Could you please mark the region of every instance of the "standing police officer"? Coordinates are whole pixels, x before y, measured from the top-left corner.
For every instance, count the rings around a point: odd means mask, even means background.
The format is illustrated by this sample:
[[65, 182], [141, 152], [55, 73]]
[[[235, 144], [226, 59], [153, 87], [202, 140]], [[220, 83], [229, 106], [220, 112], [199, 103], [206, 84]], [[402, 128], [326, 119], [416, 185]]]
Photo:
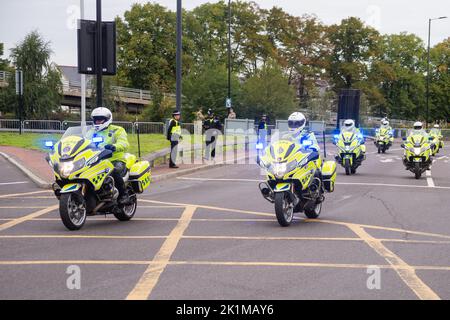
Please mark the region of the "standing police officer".
[[180, 140], [182, 139], [181, 134], [181, 128], [179, 120], [180, 120], [181, 115], [180, 111], [176, 110], [172, 113], [172, 118], [169, 123], [169, 126], [167, 132], [167, 139], [170, 141], [171, 145], [171, 151], [169, 165], [170, 168], [177, 168], [179, 167], [175, 165], [176, 161], [178, 151], [178, 147], [177, 147]]

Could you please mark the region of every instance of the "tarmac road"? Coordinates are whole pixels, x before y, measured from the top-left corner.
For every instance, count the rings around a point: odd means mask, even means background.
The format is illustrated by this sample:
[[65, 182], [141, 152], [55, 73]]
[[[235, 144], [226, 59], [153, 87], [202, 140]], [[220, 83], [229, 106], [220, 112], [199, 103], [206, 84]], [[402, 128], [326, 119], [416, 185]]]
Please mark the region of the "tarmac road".
[[[417, 181], [402, 165], [399, 141], [386, 154], [378, 155], [372, 143], [368, 141], [368, 158], [353, 176], [345, 176], [343, 168], [339, 167], [335, 193], [327, 194], [320, 220], [305, 220], [302, 213], [290, 227], [281, 228], [276, 221], [273, 206], [261, 197], [257, 185], [264, 177], [257, 166], [252, 164], [235, 164], [153, 184], [148, 192], [140, 196], [138, 212], [132, 221], [120, 222], [109, 216], [89, 217], [82, 231], [70, 232], [60, 222], [56, 200], [50, 191], [38, 189], [4, 159], [0, 159], [0, 299], [305, 299], [450, 299], [450, 147], [440, 151], [430, 172]], [[327, 150], [332, 153], [335, 149], [330, 145]], [[73, 278], [79, 272], [80, 282]]]

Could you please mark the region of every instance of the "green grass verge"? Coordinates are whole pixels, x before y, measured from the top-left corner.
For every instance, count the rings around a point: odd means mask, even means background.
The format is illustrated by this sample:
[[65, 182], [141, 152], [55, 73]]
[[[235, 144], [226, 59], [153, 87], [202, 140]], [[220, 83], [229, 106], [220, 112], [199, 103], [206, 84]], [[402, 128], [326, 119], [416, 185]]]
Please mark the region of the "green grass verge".
[[[30, 133], [24, 133], [21, 135], [18, 133], [0, 132], [0, 145], [7, 146], [12, 146], [35, 150], [46, 151], [44, 147], [44, 140], [58, 140], [61, 136], [61, 134], [52, 134]], [[162, 134], [140, 134], [141, 155], [145, 155], [171, 146], [170, 144]], [[137, 136], [129, 133], [128, 137], [130, 145], [128, 152], [138, 155], [138, 149]]]

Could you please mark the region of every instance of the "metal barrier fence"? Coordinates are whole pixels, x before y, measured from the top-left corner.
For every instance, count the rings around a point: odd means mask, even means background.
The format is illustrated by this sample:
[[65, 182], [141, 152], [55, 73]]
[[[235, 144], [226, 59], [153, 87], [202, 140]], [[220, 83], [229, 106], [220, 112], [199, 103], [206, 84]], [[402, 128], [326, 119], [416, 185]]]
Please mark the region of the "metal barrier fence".
[[[44, 133], [62, 133], [70, 127], [79, 126], [81, 125], [81, 121], [74, 121], [68, 120], [64, 121], [50, 120], [25, 120], [21, 122], [19, 119], [0, 119], [0, 131], [17, 132], [22, 128], [23, 132]], [[134, 122], [116, 121], [113, 123], [124, 128], [127, 133], [134, 134], [136, 131], [136, 123], [139, 124], [140, 133], [145, 134], [164, 134], [164, 123], [154, 122]], [[193, 133], [194, 124], [184, 124], [184, 128]], [[86, 121], [86, 125], [92, 125], [92, 121]]]
[[235, 131], [239, 131], [243, 133], [253, 133], [255, 129], [255, 121], [250, 119], [225, 119], [224, 130], [225, 134], [232, 133], [230, 134], [237, 132]]
[[142, 134], [163, 134], [165, 131], [165, 125], [164, 123], [154, 122], [135, 122], [134, 125], [136, 131], [136, 125], [139, 126], [139, 132]]
[[[66, 130], [70, 127], [82, 126], [81, 125], [81, 121], [63, 121], [62, 124], [62, 130]], [[92, 121], [86, 121], [87, 126], [88, 125], [92, 125]]]
[[23, 130], [25, 132], [47, 133], [51, 133], [60, 132], [61, 130], [61, 121], [49, 120], [26, 120], [22, 122]]
[[[0, 119], [0, 132], [19, 132], [21, 127], [23, 132], [44, 133], [62, 133], [70, 127], [78, 126], [82, 125], [80, 121], [73, 121], [69, 120], [65, 121], [49, 120], [25, 120], [21, 122], [19, 119]], [[160, 122], [130, 122], [118, 121], [113, 123], [123, 127], [127, 133], [136, 134], [136, 125], [138, 125], [141, 134], [164, 134], [166, 127], [164, 123]], [[235, 130], [239, 130], [243, 133], [254, 134], [257, 128], [253, 120], [243, 119], [237, 119], [241, 121], [230, 122], [230, 119], [225, 119], [225, 134], [230, 133], [235, 133]], [[276, 128], [282, 133], [288, 131], [286, 120], [277, 120], [276, 125], [269, 125], [269, 135]], [[408, 135], [410, 128], [394, 128], [394, 138], [400, 138]], [[360, 129], [365, 136], [375, 136], [376, 127], [361, 127]], [[195, 133], [195, 123], [182, 123], [181, 126], [191, 134]], [[327, 125], [325, 133], [328, 135], [336, 133], [336, 127]], [[445, 140], [450, 140], [450, 129], [442, 129], [441, 131]], [[87, 125], [92, 125], [92, 121], [86, 121]], [[246, 127], [248, 131], [245, 131]]]
[[181, 128], [188, 131], [190, 134], [194, 134], [194, 130], [195, 126], [194, 123], [181, 123]]
[[0, 119], [0, 131], [18, 132], [20, 128], [20, 120], [16, 119]]

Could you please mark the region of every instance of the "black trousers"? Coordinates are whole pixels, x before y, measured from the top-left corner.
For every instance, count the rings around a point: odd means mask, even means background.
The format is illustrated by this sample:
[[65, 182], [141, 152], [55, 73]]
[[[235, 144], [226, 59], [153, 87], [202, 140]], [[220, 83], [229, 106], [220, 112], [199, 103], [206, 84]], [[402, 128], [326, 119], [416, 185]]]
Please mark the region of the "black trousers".
[[125, 194], [126, 190], [125, 189], [125, 184], [123, 178], [123, 177], [126, 173], [126, 165], [124, 162], [120, 161], [113, 161], [112, 164], [114, 165], [114, 169], [111, 175], [113, 177], [115, 185], [120, 195], [121, 195]]
[[215, 140], [216, 142], [216, 138], [215, 136], [211, 136], [209, 141], [206, 141], [206, 146], [205, 155], [207, 159], [210, 159], [210, 156], [213, 160], [215, 158], [216, 152], [216, 145]]
[[171, 167], [175, 166], [178, 150], [178, 141], [171, 141], [171, 152], [170, 156], [169, 165]]

